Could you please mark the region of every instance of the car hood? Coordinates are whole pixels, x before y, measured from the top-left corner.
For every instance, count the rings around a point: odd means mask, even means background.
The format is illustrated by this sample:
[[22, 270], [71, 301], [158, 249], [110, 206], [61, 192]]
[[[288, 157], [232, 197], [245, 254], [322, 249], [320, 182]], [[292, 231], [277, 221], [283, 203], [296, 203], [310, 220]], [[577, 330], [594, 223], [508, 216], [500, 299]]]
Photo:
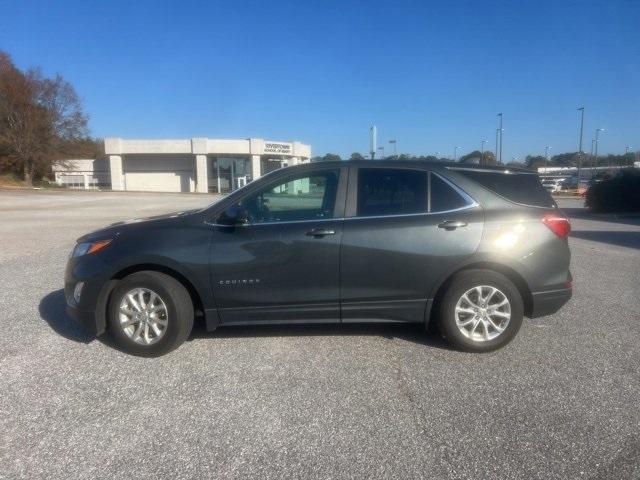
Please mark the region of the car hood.
[[109, 225], [103, 228], [84, 235], [76, 240], [82, 242], [93, 241], [101, 239], [110, 238], [120, 235], [125, 232], [134, 229], [143, 229], [152, 226], [163, 226], [177, 222], [181, 222], [193, 216], [202, 210], [199, 209], [190, 210], [140, 218], [136, 218], [118, 222]]

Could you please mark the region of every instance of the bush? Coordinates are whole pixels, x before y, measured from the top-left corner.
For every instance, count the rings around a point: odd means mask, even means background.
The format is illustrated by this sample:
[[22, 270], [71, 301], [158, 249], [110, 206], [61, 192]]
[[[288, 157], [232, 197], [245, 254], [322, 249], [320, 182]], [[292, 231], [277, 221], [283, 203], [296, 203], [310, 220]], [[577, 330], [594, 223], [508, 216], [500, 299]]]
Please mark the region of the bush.
[[623, 170], [617, 177], [615, 177], [595, 184], [588, 189], [586, 200], [586, 205], [591, 211], [598, 212], [640, 212], [640, 170], [636, 169]]

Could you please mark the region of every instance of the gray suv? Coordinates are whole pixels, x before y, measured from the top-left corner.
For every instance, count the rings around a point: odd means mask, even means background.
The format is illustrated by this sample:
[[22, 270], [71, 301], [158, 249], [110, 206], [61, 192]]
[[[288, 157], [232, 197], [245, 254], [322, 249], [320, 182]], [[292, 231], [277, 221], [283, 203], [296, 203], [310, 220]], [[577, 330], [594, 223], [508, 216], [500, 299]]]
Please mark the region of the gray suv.
[[348, 323], [415, 323], [435, 326], [451, 344], [466, 351], [485, 352], [504, 346], [517, 334], [524, 316], [537, 317], [554, 313], [571, 298], [572, 286], [568, 240], [570, 225], [536, 175], [528, 171], [509, 168], [401, 161], [353, 161], [306, 164], [274, 171], [204, 209], [115, 224], [80, 238], [67, 265], [65, 285], [69, 313], [99, 335], [109, 329], [119, 346], [130, 353], [147, 356], [162, 355], [187, 339], [195, 318], [202, 318], [209, 331], [224, 325]]

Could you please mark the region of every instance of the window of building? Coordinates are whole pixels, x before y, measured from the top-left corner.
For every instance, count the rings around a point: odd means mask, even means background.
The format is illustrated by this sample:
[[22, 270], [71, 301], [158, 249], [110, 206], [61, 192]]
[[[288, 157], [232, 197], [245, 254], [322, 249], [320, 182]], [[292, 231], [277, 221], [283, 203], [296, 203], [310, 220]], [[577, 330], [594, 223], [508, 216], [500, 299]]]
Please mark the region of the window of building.
[[246, 210], [251, 223], [267, 223], [271, 222], [311, 220], [333, 218], [339, 174], [339, 170], [333, 169], [313, 173], [299, 174], [284, 181], [268, 187], [243, 199], [241, 203]]
[[358, 176], [358, 189], [357, 216], [370, 216], [393, 215], [423, 213], [427, 212], [427, 172], [418, 170], [385, 168], [360, 168]]

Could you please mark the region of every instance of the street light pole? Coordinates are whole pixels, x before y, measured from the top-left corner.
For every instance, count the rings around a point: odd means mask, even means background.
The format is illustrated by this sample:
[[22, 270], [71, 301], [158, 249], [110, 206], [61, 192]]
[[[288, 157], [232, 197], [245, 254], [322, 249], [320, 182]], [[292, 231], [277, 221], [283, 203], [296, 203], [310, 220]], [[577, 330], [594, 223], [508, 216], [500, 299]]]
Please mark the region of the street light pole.
[[481, 143], [481, 151], [480, 164], [481, 166], [484, 162], [484, 146], [486, 142], [487, 144], [487, 140], [482, 140]]
[[456, 146], [454, 148], [454, 162], [457, 161], [457, 151], [459, 148], [460, 147]]
[[584, 115], [584, 107], [580, 107], [576, 110], [581, 111], [580, 134], [579, 139], [578, 162], [577, 168], [578, 186], [580, 185], [581, 172], [582, 150], [583, 135]]
[[502, 157], [503, 137], [503, 113], [498, 113], [497, 115], [500, 119], [499, 126], [499, 130], [500, 134], [499, 139], [500, 140], [499, 145], [499, 161], [498, 163], [502, 164]]
[[381, 146], [377, 148], [380, 152], [381, 150], [381, 155], [380, 159], [383, 160], [385, 159], [384, 151], [385, 147], [383, 146]]
[[[631, 148], [630, 144], [629, 146], [628, 144], [625, 148], [625, 160], [624, 160], [626, 163], [626, 158], [629, 154], [629, 152]], [[633, 164], [633, 161], [630, 163]]]
[[595, 159], [594, 157], [596, 168], [597, 166], [598, 151], [599, 141], [599, 134], [600, 132], [606, 130], [602, 128], [597, 128], [599, 129], [596, 129], [595, 148]]
[[397, 152], [397, 140], [395, 139], [391, 139], [390, 141], [389, 139], [389, 144], [393, 144], [394, 152], [394, 158], [395, 156], [397, 160], [398, 159]]
[[374, 125], [370, 127], [370, 151], [371, 159], [374, 160], [375, 158], [376, 149], [377, 141], [377, 129], [375, 125]]

